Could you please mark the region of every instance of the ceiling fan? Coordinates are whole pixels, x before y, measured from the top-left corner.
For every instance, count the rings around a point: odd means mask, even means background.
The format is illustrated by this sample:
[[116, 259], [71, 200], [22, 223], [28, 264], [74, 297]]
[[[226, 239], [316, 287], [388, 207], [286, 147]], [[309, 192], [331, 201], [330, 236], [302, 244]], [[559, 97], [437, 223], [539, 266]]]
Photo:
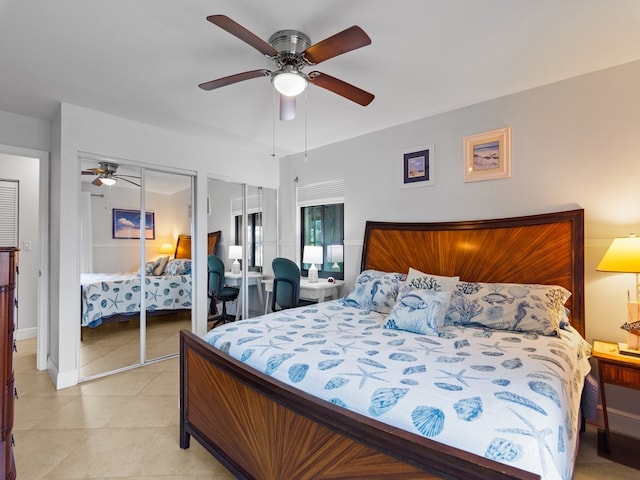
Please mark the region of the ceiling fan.
[[269, 76], [275, 88], [280, 94], [280, 120], [287, 120], [295, 117], [295, 97], [303, 92], [309, 83], [328, 90], [363, 106], [370, 105], [375, 95], [332, 76], [316, 71], [306, 73], [302, 71], [305, 67], [316, 65], [329, 59], [370, 44], [372, 39], [359, 27], [355, 25], [312, 45], [309, 36], [296, 30], [280, 30], [271, 35], [268, 43], [225, 15], [210, 15], [207, 20], [248, 44], [275, 62], [276, 70], [259, 69], [236, 74], [202, 83], [198, 86], [205, 90], [212, 90], [242, 81], [264, 76]]
[[93, 175], [97, 177], [91, 182], [93, 185], [100, 186], [105, 185], [110, 186], [115, 184], [119, 179], [139, 187], [141, 186], [128, 178], [140, 179], [140, 177], [129, 175], [118, 174], [116, 173], [118, 166], [117, 164], [109, 162], [98, 162], [99, 167], [90, 168], [81, 172], [82, 175]]

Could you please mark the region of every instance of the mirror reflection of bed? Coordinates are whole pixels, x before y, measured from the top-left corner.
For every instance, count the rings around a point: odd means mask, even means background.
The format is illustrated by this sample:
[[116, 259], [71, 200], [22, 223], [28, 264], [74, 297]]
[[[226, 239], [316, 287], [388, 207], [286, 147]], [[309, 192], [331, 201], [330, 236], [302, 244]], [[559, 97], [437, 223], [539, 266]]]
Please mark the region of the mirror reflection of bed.
[[[177, 261], [174, 257], [178, 236], [191, 230], [191, 219], [188, 213], [191, 200], [191, 178], [187, 175], [156, 171], [120, 164], [117, 172], [139, 185], [118, 179], [115, 185], [99, 185], [91, 175], [82, 175], [81, 262], [82, 273], [81, 304], [80, 379], [84, 380], [173, 356], [178, 352], [178, 333], [182, 328], [191, 329], [191, 286], [190, 261], [187, 257]], [[146, 216], [144, 262], [141, 266], [141, 240], [130, 236], [139, 236], [139, 222], [130, 230], [138, 233], [119, 235], [114, 224], [114, 209], [139, 211], [144, 198]], [[145, 288], [147, 292], [146, 328], [142, 328], [139, 309], [141, 268], [145, 270]], [[81, 158], [81, 166], [84, 171], [96, 166], [97, 160], [93, 158]], [[141, 194], [139, 184], [145, 185], [144, 197]], [[144, 183], [137, 179], [144, 176]]]

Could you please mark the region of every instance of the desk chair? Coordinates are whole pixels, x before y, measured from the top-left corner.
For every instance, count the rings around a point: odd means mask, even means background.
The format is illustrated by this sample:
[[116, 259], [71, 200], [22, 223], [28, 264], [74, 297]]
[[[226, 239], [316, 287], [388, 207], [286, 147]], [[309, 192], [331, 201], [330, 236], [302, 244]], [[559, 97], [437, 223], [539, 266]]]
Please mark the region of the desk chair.
[[314, 301], [301, 300], [299, 297], [301, 272], [297, 264], [289, 259], [280, 257], [273, 258], [272, 265], [274, 274], [271, 309], [275, 311], [302, 306], [305, 306], [317, 303]]
[[214, 326], [235, 320], [235, 317], [227, 314], [226, 307], [226, 302], [236, 300], [239, 294], [239, 289], [231, 287], [225, 286], [225, 269], [224, 262], [218, 257], [214, 255], [208, 255], [208, 295], [211, 300], [210, 315], [214, 313], [217, 300], [222, 302], [222, 311], [220, 315], [214, 319]]

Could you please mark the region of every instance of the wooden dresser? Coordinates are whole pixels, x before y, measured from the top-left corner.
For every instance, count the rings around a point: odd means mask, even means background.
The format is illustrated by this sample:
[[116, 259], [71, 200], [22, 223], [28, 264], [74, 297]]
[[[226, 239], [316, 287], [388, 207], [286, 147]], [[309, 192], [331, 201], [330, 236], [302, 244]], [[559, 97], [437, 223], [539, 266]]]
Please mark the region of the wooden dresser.
[[2, 360], [0, 364], [0, 383], [3, 387], [0, 398], [0, 479], [16, 479], [16, 470], [13, 452], [13, 437], [12, 432], [14, 413], [14, 376], [13, 367], [15, 295], [17, 267], [17, 248], [0, 247], [0, 356]]

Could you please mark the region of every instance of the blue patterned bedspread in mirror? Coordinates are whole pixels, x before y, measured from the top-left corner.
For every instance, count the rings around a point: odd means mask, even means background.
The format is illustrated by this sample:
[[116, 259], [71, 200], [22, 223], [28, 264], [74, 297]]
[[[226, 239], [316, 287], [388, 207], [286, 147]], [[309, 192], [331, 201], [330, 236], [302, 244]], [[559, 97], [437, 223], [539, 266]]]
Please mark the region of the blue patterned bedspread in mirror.
[[[81, 326], [97, 327], [102, 324], [104, 318], [117, 314], [131, 314], [140, 312], [141, 304], [141, 278], [138, 274], [124, 273], [92, 273], [81, 275]], [[192, 303], [192, 291], [191, 274], [182, 275], [145, 276], [145, 295], [147, 311], [191, 309]]]

